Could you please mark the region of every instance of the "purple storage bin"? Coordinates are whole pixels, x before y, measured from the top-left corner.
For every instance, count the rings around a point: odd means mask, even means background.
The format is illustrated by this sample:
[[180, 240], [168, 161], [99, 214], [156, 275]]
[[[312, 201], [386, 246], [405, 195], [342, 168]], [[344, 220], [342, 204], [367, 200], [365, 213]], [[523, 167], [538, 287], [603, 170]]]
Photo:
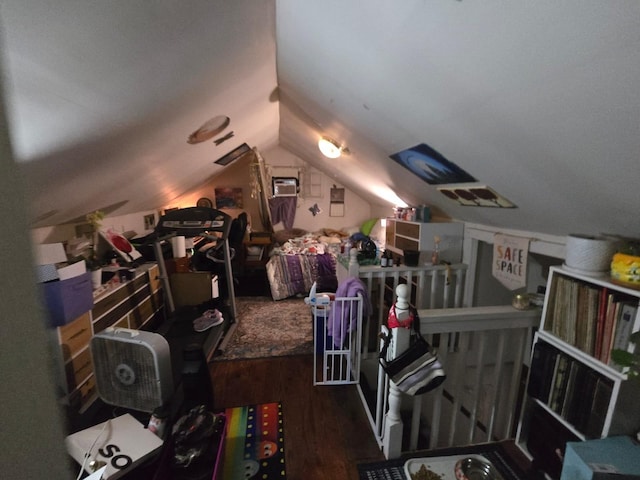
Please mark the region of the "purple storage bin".
[[50, 282], [41, 284], [42, 285], [45, 304], [50, 327], [56, 327], [64, 325], [72, 321], [93, 308], [93, 291], [90, 271], [78, 276], [64, 280]]

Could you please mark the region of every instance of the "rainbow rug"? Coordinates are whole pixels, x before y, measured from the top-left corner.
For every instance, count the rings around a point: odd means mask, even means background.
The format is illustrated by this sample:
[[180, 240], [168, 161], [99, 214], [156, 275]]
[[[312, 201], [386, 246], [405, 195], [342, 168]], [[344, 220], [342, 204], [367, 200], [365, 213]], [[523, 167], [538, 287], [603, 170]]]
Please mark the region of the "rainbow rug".
[[266, 403], [268, 404], [251, 405], [226, 409], [227, 428], [222, 469], [219, 480], [236, 480], [254, 479], [267, 480], [286, 480], [284, 446], [284, 437], [282, 407], [281, 403]]

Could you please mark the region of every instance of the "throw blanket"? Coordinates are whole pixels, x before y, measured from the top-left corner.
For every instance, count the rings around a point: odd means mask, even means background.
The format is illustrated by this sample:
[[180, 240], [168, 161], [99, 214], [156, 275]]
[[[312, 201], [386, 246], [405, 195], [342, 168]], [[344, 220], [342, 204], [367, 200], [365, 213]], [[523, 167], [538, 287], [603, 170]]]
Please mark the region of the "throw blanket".
[[307, 294], [314, 282], [317, 282], [317, 288], [319, 292], [334, 292], [337, 287], [337, 280], [335, 268], [335, 258], [330, 253], [320, 255], [275, 255], [270, 258], [266, 267], [269, 282], [273, 299], [279, 300], [298, 295]]
[[357, 324], [357, 311], [356, 306], [353, 302], [347, 301], [340, 301], [339, 299], [345, 297], [357, 297], [359, 293], [363, 299], [362, 313], [364, 317], [368, 317], [371, 313], [372, 307], [368, 291], [364, 283], [358, 277], [349, 277], [338, 285], [336, 293], [336, 301], [333, 302], [329, 315], [327, 325], [328, 333], [333, 339], [334, 346], [340, 348], [343, 346], [347, 333], [353, 330]]

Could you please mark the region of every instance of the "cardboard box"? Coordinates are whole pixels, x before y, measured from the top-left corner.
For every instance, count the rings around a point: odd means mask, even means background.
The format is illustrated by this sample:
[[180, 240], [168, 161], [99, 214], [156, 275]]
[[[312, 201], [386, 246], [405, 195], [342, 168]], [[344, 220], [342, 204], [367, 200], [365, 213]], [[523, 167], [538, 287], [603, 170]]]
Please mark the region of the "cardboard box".
[[59, 274], [55, 264], [46, 264], [44, 265], [36, 265], [35, 268], [36, 275], [36, 279], [38, 283], [43, 283], [52, 281], [59, 280]]
[[208, 272], [185, 272], [183, 273], [175, 273], [170, 276], [170, 284], [175, 306], [175, 307], [188, 306], [196, 306], [208, 301], [219, 296], [218, 289], [218, 277]]
[[84, 259], [80, 261], [72, 264], [62, 266], [58, 268], [58, 278], [61, 280], [66, 280], [74, 277], [79, 276], [87, 272], [86, 263]]
[[36, 265], [51, 265], [67, 261], [67, 257], [62, 243], [53, 243], [49, 244], [38, 244], [34, 246], [35, 251], [34, 252]]
[[64, 325], [89, 311], [93, 308], [93, 291], [90, 271], [83, 274], [67, 279], [41, 284], [50, 327], [56, 327]]
[[[154, 434], [130, 414], [125, 414], [68, 436], [65, 441], [67, 452], [81, 465], [85, 464], [86, 473], [91, 473], [90, 465], [93, 460], [106, 463], [106, 469], [102, 478], [114, 480], [128, 472], [159, 451], [163, 444], [162, 440]], [[88, 453], [90, 458], [85, 462], [84, 456]]]
[[568, 442], [565, 454], [561, 476], [561, 480], [640, 480], [640, 445], [627, 436], [616, 436], [607, 438], [577, 442]]
[[182, 257], [180, 258], [173, 258], [165, 260], [165, 265], [168, 275], [170, 276], [175, 273], [189, 273], [191, 270], [191, 266], [190, 257]]

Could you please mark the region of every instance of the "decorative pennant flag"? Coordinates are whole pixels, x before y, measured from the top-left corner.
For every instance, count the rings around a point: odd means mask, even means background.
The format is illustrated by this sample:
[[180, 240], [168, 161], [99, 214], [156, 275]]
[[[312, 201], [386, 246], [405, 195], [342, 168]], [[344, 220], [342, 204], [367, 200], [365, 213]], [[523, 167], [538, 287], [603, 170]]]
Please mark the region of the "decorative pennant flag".
[[515, 290], [526, 286], [527, 272], [527, 263], [529, 244], [530, 240], [526, 238], [509, 236], [497, 233], [494, 237], [494, 249], [492, 273], [494, 277], [510, 290]]

